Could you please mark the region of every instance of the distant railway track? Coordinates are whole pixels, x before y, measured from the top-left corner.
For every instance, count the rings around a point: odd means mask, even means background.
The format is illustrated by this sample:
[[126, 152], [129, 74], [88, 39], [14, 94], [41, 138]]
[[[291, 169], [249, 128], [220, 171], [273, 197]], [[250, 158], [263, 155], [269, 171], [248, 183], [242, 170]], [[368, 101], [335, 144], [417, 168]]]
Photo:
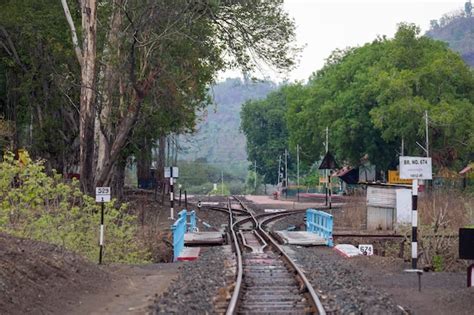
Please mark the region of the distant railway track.
[[[279, 313], [290, 314], [325, 314], [324, 309], [316, 293], [303, 273], [270, 235], [263, 229], [263, 225], [271, 221], [294, 213], [294, 211], [282, 213], [261, 214], [257, 216], [238, 199], [234, 197], [241, 209], [234, 209], [230, 198], [228, 206], [230, 232], [233, 245], [235, 250], [237, 263], [237, 272], [234, 290], [226, 314], [237, 314], [258, 313], [275, 314]], [[238, 211], [239, 215], [235, 216]]]

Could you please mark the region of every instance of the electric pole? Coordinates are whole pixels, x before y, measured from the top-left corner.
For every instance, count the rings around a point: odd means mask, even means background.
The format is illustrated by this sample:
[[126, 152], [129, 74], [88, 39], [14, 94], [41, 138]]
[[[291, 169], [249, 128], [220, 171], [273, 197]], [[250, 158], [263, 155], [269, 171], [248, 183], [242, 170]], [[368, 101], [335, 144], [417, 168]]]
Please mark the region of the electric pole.
[[254, 183], [254, 189], [256, 195], [257, 187], [257, 173], [256, 160], [254, 160], [254, 170], [255, 174]]
[[282, 159], [280, 154], [278, 162], [278, 175], [277, 179], [278, 177], [277, 188], [280, 184], [281, 166]]
[[428, 129], [429, 125], [428, 118], [428, 112], [426, 109], [425, 114], [425, 130], [426, 148], [426, 156], [429, 157], [429, 134]]
[[300, 177], [299, 170], [299, 144], [297, 144], [297, 199], [299, 202], [299, 183], [300, 185], [299, 178]]
[[288, 151], [289, 150], [285, 149], [285, 189], [285, 196], [287, 199], [288, 182]]

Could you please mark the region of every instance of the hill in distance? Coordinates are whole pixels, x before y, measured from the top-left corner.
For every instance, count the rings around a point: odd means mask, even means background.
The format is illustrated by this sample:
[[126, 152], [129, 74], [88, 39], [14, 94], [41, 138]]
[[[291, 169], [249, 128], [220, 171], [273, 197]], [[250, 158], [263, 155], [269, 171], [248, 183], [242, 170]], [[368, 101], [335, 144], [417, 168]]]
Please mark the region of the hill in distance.
[[459, 53], [467, 64], [474, 68], [474, 18], [471, 11], [461, 10], [450, 14], [446, 14], [438, 20], [432, 20], [430, 30], [425, 34], [429, 37], [446, 42], [451, 49]]
[[247, 163], [246, 142], [245, 136], [240, 130], [240, 114], [241, 106], [248, 100], [255, 100], [265, 98], [269, 93], [277, 88], [276, 84], [269, 81], [255, 82], [238, 78], [230, 78], [213, 86], [210, 92], [215, 104], [211, 106], [203, 114], [197, 128], [197, 132], [193, 135], [180, 138], [180, 144], [184, 152], [180, 153], [180, 160], [184, 160], [191, 161], [196, 160], [213, 164], [230, 166], [234, 165]]

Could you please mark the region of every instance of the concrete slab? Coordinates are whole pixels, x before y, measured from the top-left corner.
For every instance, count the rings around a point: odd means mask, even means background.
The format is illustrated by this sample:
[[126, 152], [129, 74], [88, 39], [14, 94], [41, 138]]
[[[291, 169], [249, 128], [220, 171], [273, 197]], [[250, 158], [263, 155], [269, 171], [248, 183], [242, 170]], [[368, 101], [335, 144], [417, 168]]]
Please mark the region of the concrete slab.
[[300, 245], [306, 246], [319, 245], [326, 245], [326, 240], [322, 237], [313, 233], [305, 231], [286, 231], [278, 231], [276, 232], [285, 244]]
[[334, 250], [338, 252], [345, 257], [352, 257], [361, 255], [361, 254], [360, 250], [356, 247], [350, 244], [339, 244], [334, 247]]
[[220, 245], [224, 243], [224, 236], [222, 232], [193, 232], [191, 233], [185, 233], [184, 239], [185, 245], [212, 245], [212, 244], [216, 245]]
[[200, 252], [200, 248], [198, 247], [184, 247], [181, 253], [178, 257], [177, 260], [180, 261], [190, 261], [194, 260], [198, 258]]

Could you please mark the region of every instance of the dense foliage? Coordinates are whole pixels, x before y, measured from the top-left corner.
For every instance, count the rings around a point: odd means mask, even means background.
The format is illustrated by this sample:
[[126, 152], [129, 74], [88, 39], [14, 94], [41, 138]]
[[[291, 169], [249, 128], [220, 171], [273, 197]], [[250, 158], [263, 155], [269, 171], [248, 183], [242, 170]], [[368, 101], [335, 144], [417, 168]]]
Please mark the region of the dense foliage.
[[[70, 250], [77, 252], [94, 261], [98, 261], [98, 235], [100, 220], [100, 207], [92, 197], [86, 195], [81, 192], [77, 181], [65, 182], [58, 173], [49, 177], [45, 172], [43, 161], [31, 161], [28, 157], [21, 162], [15, 159], [12, 153], [7, 152], [0, 164], [0, 231], [13, 235], [30, 238], [63, 246]], [[103, 259], [107, 262], [121, 262], [136, 263], [145, 261], [147, 256], [136, 239], [136, 217], [128, 213], [125, 204], [118, 208], [114, 207], [115, 199], [110, 203], [106, 203], [104, 220], [105, 226], [105, 254]]]
[[293, 46], [295, 25], [284, 10], [282, 0], [236, 1], [166, 1], [158, 0], [136, 1], [113, 0], [107, 1], [88, 0], [82, 1], [7, 1], [0, 3], [0, 97], [3, 144], [15, 150], [22, 147], [29, 149], [33, 156], [45, 158], [48, 169], [56, 168], [61, 173], [80, 172], [82, 188], [90, 194], [94, 185], [112, 185], [118, 191], [123, 184], [123, 174], [127, 158], [133, 155], [142, 162], [139, 169], [148, 170], [151, 150], [158, 140], [171, 134], [180, 134], [194, 131], [197, 113], [209, 104], [208, 89], [219, 71], [230, 68], [239, 68], [248, 73], [264, 63], [283, 71], [294, 66], [294, 55], [299, 51]]
[[[428, 110], [429, 120], [430, 154], [433, 158], [434, 165], [458, 169], [474, 157], [474, 131], [471, 124], [474, 119], [474, 78], [471, 70], [457, 54], [448, 49], [447, 44], [419, 35], [419, 28], [410, 24], [401, 24], [393, 39], [379, 38], [361, 47], [334, 52], [327, 60], [326, 65], [312, 76], [306, 86], [298, 84], [283, 88], [263, 101], [251, 103], [254, 113], [266, 112], [270, 107], [279, 109], [278, 124], [267, 124], [243, 125], [244, 132], [248, 135], [250, 159], [266, 159], [267, 152], [259, 148], [274, 146], [274, 138], [263, 138], [267, 135], [276, 134], [284, 130], [280, 122], [286, 117], [290, 148], [300, 144], [306, 153], [300, 157], [307, 162], [318, 161], [324, 152], [325, 128], [329, 126], [329, 150], [335, 154], [337, 160], [352, 165], [358, 165], [363, 157], [384, 170], [396, 166], [403, 138], [405, 145], [405, 155], [426, 155], [415, 142], [424, 143], [424, 113]], [[282, 103], [288, 103], [286, 113], [280, 109]], [[258, 142], [255, 134], [259, 135]]]
[[270, 93], [266, 99], [246, 102], [242, 108], [241, 115], [241, 128], [247, 139], [247, 152], [249, 161], [257, 164], [257, 173], [265, 176], [265, 182], [276, 184], [278, 181], [278, 172], [279, 158], [285, 151], [288, 146], [288, 133], [286, 125], [285, 116], [287, 109], [287, 103], [285, 97], [285, 88], [278, 91]]

